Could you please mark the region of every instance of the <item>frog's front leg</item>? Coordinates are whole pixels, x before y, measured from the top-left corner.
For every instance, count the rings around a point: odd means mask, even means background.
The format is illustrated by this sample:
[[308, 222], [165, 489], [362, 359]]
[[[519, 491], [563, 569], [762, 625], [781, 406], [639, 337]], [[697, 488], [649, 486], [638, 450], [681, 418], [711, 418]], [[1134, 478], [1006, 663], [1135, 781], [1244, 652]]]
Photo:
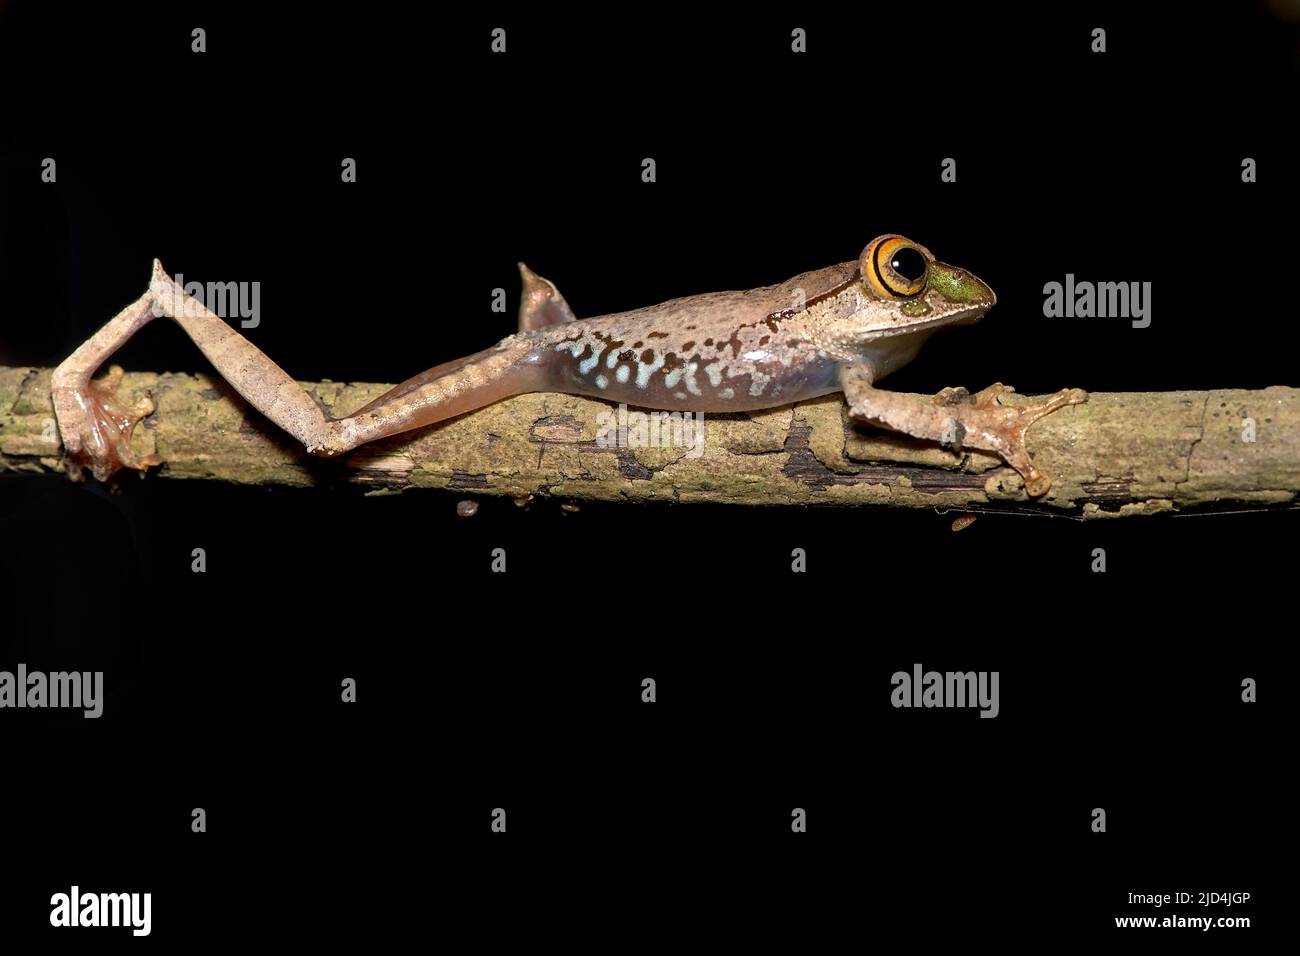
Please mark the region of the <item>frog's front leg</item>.
[[872, 370], [867, 363], [850, 363], [840, 369], [840, 381], [853, 419], [919, 438], [937, 441], [952, 449], [970, 448], [997, 453], [1024, 478], [1027, 495], [1039, 497], [1051, 488], [1051, 478], [1035, 467], [1024, 444], [1025, 432], [1035, 421], [1066, 405], [1079, 404], [1087, 400], [1087, 393], [1079, 389], [1064, 389], [1033, 405], [1018, 407], [997, 405], [997, 397], [1012, 389], [998, 383], [971, 397], [964, 389], [946, 389], [933, 399], [874, 389]]

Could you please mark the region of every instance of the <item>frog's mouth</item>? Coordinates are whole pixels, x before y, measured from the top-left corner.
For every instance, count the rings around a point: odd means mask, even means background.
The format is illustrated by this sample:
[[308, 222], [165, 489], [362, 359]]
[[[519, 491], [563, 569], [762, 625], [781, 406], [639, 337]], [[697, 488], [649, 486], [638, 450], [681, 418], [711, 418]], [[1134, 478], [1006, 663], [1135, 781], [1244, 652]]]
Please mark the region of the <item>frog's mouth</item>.
[[873, 329], [870, 334], [870, 339], [880, 339], [929, 331], [948, 326], [974, 324], [981, 320], [988, 311], [989, 305], [981, 304], [944, 313], [932, 318], [917, 322], [911, 322], [892, 328]]

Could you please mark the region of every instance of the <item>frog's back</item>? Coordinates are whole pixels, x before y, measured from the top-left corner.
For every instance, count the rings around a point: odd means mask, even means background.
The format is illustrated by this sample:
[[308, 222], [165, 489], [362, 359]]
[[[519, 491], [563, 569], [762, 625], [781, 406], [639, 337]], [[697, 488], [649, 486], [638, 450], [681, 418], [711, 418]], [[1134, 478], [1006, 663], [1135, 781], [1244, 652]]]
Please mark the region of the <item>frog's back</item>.
[[[625, 333], [661, 333], [672, 337], [678, 333], [718, 333], [728, 338], [729, 332], [743, 326], [756, 326], [770, 315], [793, 314], [802, 303], [810, 302], [841, 287], [857, 275], [857, 262], [849, 262], [801, 274], [778, 284], [754, 289], [706, 293], [683, 297], [643, 308], [581, 320], [621, 335]], [[671, 344], [678, 345], [691, 339], [701, 339], [698, 335], [684, 335]]]

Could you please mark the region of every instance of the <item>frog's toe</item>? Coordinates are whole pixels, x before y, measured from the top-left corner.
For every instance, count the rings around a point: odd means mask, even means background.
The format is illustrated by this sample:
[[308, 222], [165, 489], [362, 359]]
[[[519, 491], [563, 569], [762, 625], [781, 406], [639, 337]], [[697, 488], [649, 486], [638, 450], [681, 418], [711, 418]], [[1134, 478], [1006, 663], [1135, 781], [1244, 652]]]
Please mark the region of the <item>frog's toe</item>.
[[979, 409], [997, 406], [997, 399], [1004, 394], [1014, 393], [1015, 387], [1001, 383], [995, 383], [974, 394], [964, 387], [948, 387], [943, 389], [933, 397], [936, 404], [951, 406], [956, 405], [964, 405]]
[[1031, 424], [1041, 418], [1062, 407], [1085, 403], [1088, 397], [1087, 392], [1081, 389], [1062, 389], [1040, 402], [1018, 408], [1019, 417], [1017, 423], [1021, 432]]
[[984, 388], [973, 396], [971, 402], [976, 408], [986, 408], [996, 406], [998, 398], [1005, 394], [1015, 393], [1015, 387], [998, 382]]
[[1049, 491], [1052, 485], [1052, 479], [1048, 476], [1035, 470], [1032, 475], [1025, 477], [1025, 486], [1026, 494], [1031, 497], [1041, 497]]
[[934, 396], [935, 404], [947, 406], [970, 403], [971, 397], [969, 390], [962, 386], [946, 387]]

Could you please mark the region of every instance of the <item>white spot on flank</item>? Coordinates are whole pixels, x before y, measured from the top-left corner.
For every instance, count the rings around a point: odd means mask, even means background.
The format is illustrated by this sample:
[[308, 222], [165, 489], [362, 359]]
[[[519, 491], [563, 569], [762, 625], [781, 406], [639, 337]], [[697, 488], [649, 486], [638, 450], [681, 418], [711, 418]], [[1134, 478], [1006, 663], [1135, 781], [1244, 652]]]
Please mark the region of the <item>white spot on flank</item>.
[[583, 348], [577, 341], [574, 342], [560, 342], [555, 345], [555, 351], [571, 351], [575, 358]]
[[675, 388], [685, 373], [685, 368], [680, 366], [666, 373], [664, 383], [667, 388]]
[[594, 380], [597, 387], [601, 389], [607, 388], [608, 380], [604, 374], [598, 374]]
[[663, 365], [664, 359], [662, 355], [656, 354], [653, 363], [649, 364], [638, 362], [638, 369], [636, 381], [637, 388], [645, 389], [648, 385], [651, 375]]
[[592, 356], [579, 363], [579, 372], [584, 375], [588, 373], [599, 363], [600, 357], [606, 349], [603, 344], [595, 348]]
[[618, 353], [611, 349], [606, 362], [607, 368], [613, 369], [618, 361]]
[[722, 362], [715, 362], [708, 365], [704, 366], [703, 370], [708, 377], [711, 385], [716, 388], [720, 385], [722, 378], [721, 372]]
[[734, 398], [734, 390], [729, 387], [722, 389], [719, 393], [719, 397], [724, 400], [729, 400]]
[[692, 394], [698, 396], [702, 394], [701, 390], [695, 379], [695, 373], [698, 367], [697, 363], [692, 362], [686, 366], [685, 375], [685, 384], [688, 391]]
[[687, 393], [679, 391], [674, 393], [674, 397], [680, 400], [683, 400], [687, 398]]
[[749, 393], [752, 397], [761, 395], [770, 379], [768, 375], [756, 371], [752, 373], [752, 379]]
[[630, 376], [630, 366], [623, 364], [617, 368], [615, 375], [616, 378], [619, 383], [626, 383]]

